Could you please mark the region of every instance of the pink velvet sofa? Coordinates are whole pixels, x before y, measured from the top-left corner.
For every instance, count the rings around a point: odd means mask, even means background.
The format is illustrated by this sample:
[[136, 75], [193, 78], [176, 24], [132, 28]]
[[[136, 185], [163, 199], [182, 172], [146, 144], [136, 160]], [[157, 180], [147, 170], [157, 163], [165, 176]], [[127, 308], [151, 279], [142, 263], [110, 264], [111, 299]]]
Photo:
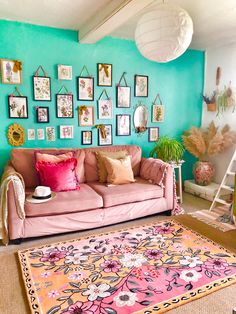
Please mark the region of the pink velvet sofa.
[[[93, 228], [117, 223], [166, 211], [170, 213], [174, 208], [174, 189], [173, 168], [168, 166], [163, 182], [164, 187], [153, 184], [140, 176], [144, 160], [139, 146], [128, 145], [126, 146], [118, 146], [100, 147], [80, 149], [39, 149], [46, 153], [60, 153], [73, 150], [78, 161], [76, 172], [80, 182], [81, 190], [65, 192], [59, 192], [55, 198], [46, 203], [36, 204], [25, 202], [25, 219], [19, 219], [17, 212], [16, 203], [14, 197], [13, 185], [11, 183], [8, 193], [8, 222], [9, 236], [10, 240], [32, 237], [49, 235]], [[132, 168], [137, 182], [118, 186], [109, 187], [98, 182], [98, 175], [97, 162], [95, 154], [97, 150], [113, 151], [126, 150], [132, 157]], [[16, 148], [12, 150], [10, 164], [23, 177], [26, 189], [25, 190], [26, 194], [31, 193], [39, 183], [34, 164], [34, 155], [35, 149]]]

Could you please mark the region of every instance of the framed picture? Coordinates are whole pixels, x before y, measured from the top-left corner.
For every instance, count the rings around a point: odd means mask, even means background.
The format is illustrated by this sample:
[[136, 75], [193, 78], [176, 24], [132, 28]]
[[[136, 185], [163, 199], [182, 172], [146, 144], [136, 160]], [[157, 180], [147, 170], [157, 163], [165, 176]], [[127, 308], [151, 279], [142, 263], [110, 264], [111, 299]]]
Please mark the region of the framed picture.
[[28, 117], [28, 101], [27, 97], [23, 96], [15, 96], [9, 95], [8, 98], [8, 104], [9, 114], [9, 118], [16, 118], [27, 119]]
[[82, 126], [93, 126], [94, 124], [94, 107], [90, 106], [83, 106], [79, 107], [79, 125]]
[[1, 65], [2, 83], [5, 84], [21, 84], [22, 82], [22, 64], [20, 61], [16, 60], [1, 59]]
[[148, 97], [148, 76], [140, 75], [135, 75], [134, 84], [134, 96], [137, 97]]
[[100, 86], [112, 86], [112, 64], [97, 63], [98, 80], [97, 85]]
[[81, 133], [82, 137], [81, 135], [81, 141], [82, 145], [92, 145], [92, 131], [82, 131]]
[[56, 114], [57, 118], [73, 118], [74, 116], [73, 96], [72, 94], [57, 94], [56, 97]]
[[72, 66], [64, 65], [59, 64], [58, 67], [58, 79], [61, 80], [72, 80]]
[[78, 98], [76, 99], [80, 100], [89, 101], [93, 101], [94, 99], [94, 78], [90, 77], [78, 77], [77, 80]]
[[36, 107], [36, 117], [37, 123], [49, 123], [49, 108], [47, 107]]
[[37, 129], [37, 136], [38, 140], [44, 140], [45, 139], [44, 130], [45, 129]]
[[60, 139], [73, 139], [74, 135], [74, 127], [71, 125], [61, 125], [60, 128]]
[[98, 128], [98, 145], [101, 146], [105, 146], [112, 145], [112, 125], [108, 124], [109, 125], [104, 125], [105, 128], [106, 138], [103, 138], [101, 132], [100, 128], [99, 130]]
[[28, 140], [35, 140], [35, 130], [33, 129], [28, 129], [27, 131], [28, 135], [27, 133], [28, 137]]
[[49, 141], [55, 141], [55, 127], [46, 127], [46, 140]]
[[148, 138], [149, 142], [156, 142], [159, 138], [159, 127], [149, 127], [148, 130]]
[[121, 115], [116, 115], [116, 135], [119, 136], [127, 136], [131, 135], [131, 116], [127, 114], [119, 114]]
[[98, 100], [98, 119], [112, 119], [112, 100], [110, 99], [102, 99]]
[[33, 76], [33, 84], [34, 100], [37, 101], [51, 101], [51, 82], [50, 77], [38, 76]]
[[164, 106], [162, 105], [153, 105], [152, 116], [152, 122], [164, 122]]
[[117, 107], [120, 108], [130, 108], [131, 98], [131, 88], [128, 86], [117, 86]]

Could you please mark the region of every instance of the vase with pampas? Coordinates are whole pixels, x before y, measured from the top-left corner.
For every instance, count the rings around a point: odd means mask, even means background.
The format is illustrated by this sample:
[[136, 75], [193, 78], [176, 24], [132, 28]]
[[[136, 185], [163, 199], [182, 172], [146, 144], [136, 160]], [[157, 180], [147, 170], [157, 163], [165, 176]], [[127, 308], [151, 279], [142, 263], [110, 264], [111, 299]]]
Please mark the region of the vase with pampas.
[[198, 185], [209, 185], [212, 181], [214, 175], [215, 169], [212, 163], [209, 161], [210, 157], [222, 153], [229, 147], [236, 143], [236, 132], [231, 130], [227, 123], [220, 131], [218, 127], [215, 126], [214, 122], [211, 122], [208, 128], [206, 129], [194, 127], [184, 133], [182, 137], [185, 148], [193, 155], [199, 159], [195, 164], [193, 168], [193, 172], [195, 181]]

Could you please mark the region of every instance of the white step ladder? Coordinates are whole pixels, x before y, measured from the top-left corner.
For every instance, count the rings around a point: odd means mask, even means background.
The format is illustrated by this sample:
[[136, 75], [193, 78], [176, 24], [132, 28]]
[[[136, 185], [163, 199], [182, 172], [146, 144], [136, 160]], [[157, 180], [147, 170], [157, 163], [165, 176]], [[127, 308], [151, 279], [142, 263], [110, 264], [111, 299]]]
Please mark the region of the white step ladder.
[[234, 187], [230, 186], [227, 183], [227, 179], [228, 181], [229, 177], [233, 177], [235, 176], [236, 154], [236, 149], [235, 151], [230, 162], [222, 181], [217, 192], [209, 210], [213, 210], [213, 209], [217, 203], [219, 203], [228, 207], [229, 209], [229, 211], [232, 207], [233, 200], [230, 202], [228, 202], [220, 197], [221, 195], [221, 190], [227, 190], [233, 193], [234, 191]]

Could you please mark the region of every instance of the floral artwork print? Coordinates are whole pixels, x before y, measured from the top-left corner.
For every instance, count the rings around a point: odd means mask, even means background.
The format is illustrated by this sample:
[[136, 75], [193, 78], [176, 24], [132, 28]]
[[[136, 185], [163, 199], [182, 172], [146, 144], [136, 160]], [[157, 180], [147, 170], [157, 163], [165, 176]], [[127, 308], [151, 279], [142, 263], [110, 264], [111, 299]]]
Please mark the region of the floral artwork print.
[[73, 139], [74, 130], [73, 126], [68, 126], [62, 125], [64, 126], [60, 126], [60, 138], [63, 139]]
[[110, 99], [100, 99], [98, 102], [98, 119], [112, 119], [112, 100]]
[[22, 64], [21, 62], [16, 60], [12, 60], [2, 59], [1, 62], [2, 84], [21, 84], [22, 82]]
[[33, 129], [28, 129], [27, 132], [28, 136], [28, 140], [35, 140], [35, 130]]
[[69, 94], [57, 94], [57, 117], [60, 118], [73, 118], [74, 115], [73, 110], [73, 95]]
[[32, 308], [37, 308], [37, 313], [44, 314], [61, 313], [66, 314], [91, 313], [104, 314], [135, 313], [162, 313], [172, 308], [198, 298], [236, 281], [236, 269], [235, 256], [210, 240], [199, 235], [176, 222], [168, 220], [130, 229], [82, 238], [81, 240], [75, 240], [18, 252], [25, 282], [31, 303], [32, 313], [36, 313]]
[[28, 106], [27, 97], [19, 96], [14, 96], [10, 95], [8, 99], [9, 107], [9, 118], [28, 118]]
[[128, 108], [130, 107], [130, 103], [131, 89], [129, 86], [117, 86], [117, 107], [120, 108]]
[[63, 65], [59, 64], [61, 65], [58, 65], [58, 79], [61, 80], [72, 80], [72, 66]]
[[78, 81], [77, 79], [78, 85], [78, 100], [82, 100], [91, 101], [94, 99], [94, 79], [89, 77], [78, 77]]
[[79, 125], [82, 126], [93, 126], [94, 124], [94, 107], [90, 106], [83, 106], [79, 107]]
[[164, 106], [162, 105], [153, 105], [153, 111], [152, 122], [163, 122], [164, 120]]
[[148, 76], [136, 75], [135, 76], [135, 97], [148, 97]]
[[50, 101], [51, 99], [51, 87], [50, 78], [48, 77], [33, 76], [34, 94], [34, 100], [37, 101]]
[[55, 141], [55, 127], [46, 127], [46, 137], [47, 141]]
[[117, 115], [116, 118], [117, 130], [116, 135], [119, 136], [129, 136], [131, 133], [131, 128], [130, 123], [131, 119], [130, 115], [126, 115], [122, 114], [124, 115]]
[[97, 66], [98, 72], [98, 86], [112, 86], [112, 64], [99, 63]]
[[98, 131], [98, 145], [102, 146], [111, 145], [112, 145], [112, 125], [104, 125], [104, 129], [106, 136], [102, 136], [101, 130], [99, 128]]
[[48, 123], [49, 121], [49, 108], [47, 107], [36, 107], [37, 121], [39, 123]]

